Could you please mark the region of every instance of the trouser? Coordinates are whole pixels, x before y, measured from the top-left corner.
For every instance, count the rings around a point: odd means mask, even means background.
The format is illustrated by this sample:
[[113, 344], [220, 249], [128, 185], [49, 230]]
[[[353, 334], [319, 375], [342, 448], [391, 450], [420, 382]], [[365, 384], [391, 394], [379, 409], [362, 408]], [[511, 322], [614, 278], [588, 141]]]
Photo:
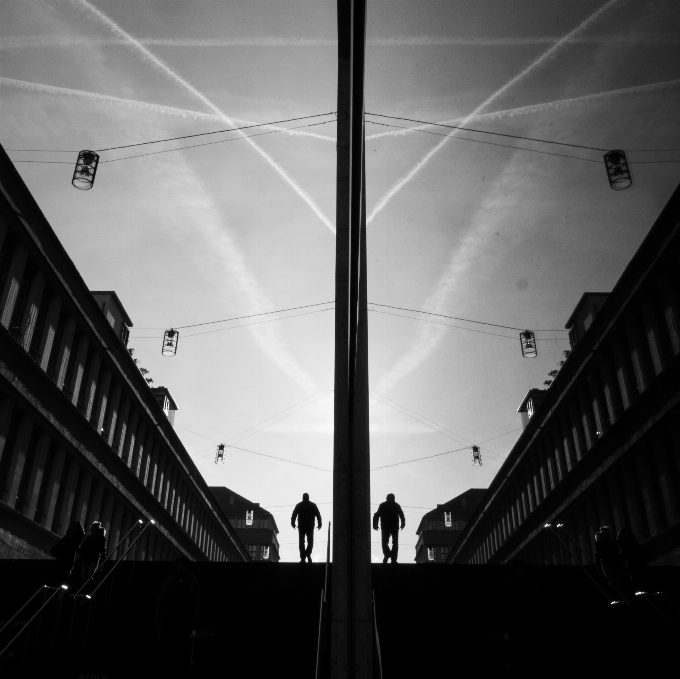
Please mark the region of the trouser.
[[[302, 528], [298, 527], [299, 535], [299, 547], [300, 559], [302, 560], [311, 555], [313, 549], [314, 539], [314, 528]], [[305, 548], [305, 536], [307, 539], [307, 545]]]
[[[393, 562], [397, 562], [398, 550], [398, 538], [399, 530], [398, 527], [395, 528], [382, 529], [382, 549], [385, 557], [391, 557]], [[392, 537], [392, 548], [389, 547], [389, 538]]]

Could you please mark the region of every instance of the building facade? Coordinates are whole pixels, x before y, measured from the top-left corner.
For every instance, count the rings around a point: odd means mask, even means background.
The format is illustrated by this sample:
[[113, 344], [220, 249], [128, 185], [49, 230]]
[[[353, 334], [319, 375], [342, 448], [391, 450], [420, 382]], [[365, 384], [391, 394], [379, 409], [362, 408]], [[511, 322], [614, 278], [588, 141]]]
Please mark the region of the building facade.
[[[128, 329], [133, 324], [113, 291], [91, 293], [8, 157], [0, 147], [0, 558], [45, 558], [52, 546], [74, 519], [85, 525], [98, 518], [106, 527], [110, 549], [139, 521], [155, 520], [154, 528], [145, 531], [136, 550], [137, 558], [162, 560], [184, 555], [193, 560], [251, 560], [172, 427], [175, 405], [166, 388], [150, 389], [127, 348]], [[119, 558], [129, 540], [113, 556]]]
[[456, 543], [478, 504], [485, 493], [486, 489], [470, 489], [444, 504], [438, 504], [437, 508], [425, 514], [421, 520], [416, 532], [418, 536], [415, 559], [416, 563], [444, 563], [453, 547]]
[[448, 558], [447, 563], [506, 563], [516, 558], [531, 564], [560, 564], [574, 561], [545, 525], [561, 523], [574, 538], [570, 551], [593, 558], [595, 533], [602, 524], [618, 532], [622, 526], [629, 526], [658, 564], [680, 564], [680, 269], [680, 186], [670, 199], [610, 294], [586, 292], [567, 323], [572, 345], [570, 353], [547, 390], [531, 390], [520, 407], [525, 428]]
[[252, 502], [243, 497], [226, 487], [209, 487], [212, 493], [248, 551], [253, 561], [267, 561], [277, 563], [280, 559], [278, 538], [277, 540], [278, 529], [273, 515], [257, 503]]

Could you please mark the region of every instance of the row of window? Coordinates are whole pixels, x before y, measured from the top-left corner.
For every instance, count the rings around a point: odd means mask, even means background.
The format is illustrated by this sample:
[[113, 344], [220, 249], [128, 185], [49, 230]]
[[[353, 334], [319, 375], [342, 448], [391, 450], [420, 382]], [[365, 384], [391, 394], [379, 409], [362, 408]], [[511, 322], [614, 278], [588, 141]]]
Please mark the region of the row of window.
[[95, 337], [81, 324], [30, 259], [26, 249], [7, 231], [0, 253], [0, 323], [48, 376], [65, 397], [97, 431], [115, 455], [121, 458], [143, 485], [210, 559], [225, 560], [229, 547], [228, 540], [192, 489], [193, 484], [174, 461], [171, 451], [164, 450], [153, 423], [136, 399], [115, 376], [117, 371]]
[[427, 522], [427, 530], [456, 530], [458, 531], [463, 530], [467, 522], [463, 520], [456, 520], [451, 518], [451, 512], [445, 512], [445, 521], [428, 519]]
[[437, 562], [444, 563], [449, 551], [449, 547], [443, 546], [437, 547], [427, 547], [427, 555], [428, 561], [433, 562]]
[[[680, 297], [675, 270], [679, 263], [670, 257], [657, 265], [655, 277], [639, 293], [616, 328], [609, 331], [591, 363], [587, 373], [570, 386], [567, 396], [546, 422], [537, 441], [524, 455], [520, 467], [515, 469], [484, 519], [464, 548], [463, 561], [483, 563], [489, 560], [536, 508], [568, 475], [656, 378], [680, 352], [680, 336], [678, 328], [678, 301]], [[569, 359], [562, 370], [570, 370]]]
[[262, 560], [262, 561], [269, 560], [270, 556], [270, 546], [266, 545], [257, 545], [248, 544], [246, 547], [250, 556], [253, 561]]
[[241, 529], [272, 529], [272, 523], [270, 518], [256, 518], [246, 516], [246, 518], [230, 518], [230, 521], [233, 527]]
[[680, 522], [680, 475], [677, 452], [680, 448], [680, 423], [673, 421], [656, 429], [653, 438], [640, 443], [635, 454], [609, 473], [554, 522], [565, 526], [557, 532], [566, 544], [561, 543], [553, 533], [546, 531], [523, 552], [522, 557], [528, 563], [561, 565], [574, 562], [573, 554], [594, 560], [594, 534], [600, 525], [610, 526], [616, 535], [623, 526], [629, 526], [638, 540], [645, 540]]

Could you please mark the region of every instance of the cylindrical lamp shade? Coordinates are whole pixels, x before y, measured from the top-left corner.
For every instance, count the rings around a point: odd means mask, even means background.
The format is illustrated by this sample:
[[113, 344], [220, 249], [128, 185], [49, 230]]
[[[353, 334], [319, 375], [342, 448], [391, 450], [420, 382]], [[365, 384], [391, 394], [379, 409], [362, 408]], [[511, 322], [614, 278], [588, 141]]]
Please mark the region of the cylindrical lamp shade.
[[92, 188], [94, 181], [99, 161], [99, 156], [96, 152], [85, 150], [79, 153], [72, 180], [72, 185], [81, 190], [88, 190]]
[[176, 355], [178, 345], [179, 333], [178, 331], [171, 328], [171, 329], [165, 331], [163, 340], [162, 351], [162, 355], [168, 356], [172, 356]]
[[482, 463], [481, 452], [479, 446], [473, 445], [471, 449], [472, 455], [472, 463], [473, 465], [477, 464], [482, 467]]
[[537, 348], [535, 334], [529, 330], [525, 330], [520, 333], [520, 339], [522, 356], [526, 358], [533, 358], [537, 357]]
[[632, 178], [624, 150], [612, 150], [604, 155], [604, 159], [608, 178], [610, 186], [613, 190], [623, 190], [632, 186]]

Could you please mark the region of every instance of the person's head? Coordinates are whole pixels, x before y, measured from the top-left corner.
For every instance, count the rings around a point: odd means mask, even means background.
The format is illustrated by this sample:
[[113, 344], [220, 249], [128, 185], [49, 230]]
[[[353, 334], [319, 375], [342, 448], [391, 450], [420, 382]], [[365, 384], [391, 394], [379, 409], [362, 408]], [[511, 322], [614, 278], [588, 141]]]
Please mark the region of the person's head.
[[303, 496], [303, 501], [309, 501], [309, 495], [308, 493], [304, 493]]
[[179, 576], [184, 575], [188, 572], [189, 568], [189, 559], [185, 556], [180, 556], [175, 560], [176, 566], [176, 571]]
[[103, 530], [101, 523], [99, 521], [95, 521], [91, 524], [90, 529], [90, 534], [95, 535], [99, 533], [99, 532]]
[[611, 539], [611, 529], [607, 526], [601, 526], [599, 530], [595, 536], [596, 541], [606, 541]]
[[393, 493], [389, 493], [386, 497], [387, 501], [390, 502], [395, 502], [395, 496]]
[[82, 538], [84, 535], [84, 530], [82, 524], [76, 520], [71, 523], [68, 530], [69, 535]]

